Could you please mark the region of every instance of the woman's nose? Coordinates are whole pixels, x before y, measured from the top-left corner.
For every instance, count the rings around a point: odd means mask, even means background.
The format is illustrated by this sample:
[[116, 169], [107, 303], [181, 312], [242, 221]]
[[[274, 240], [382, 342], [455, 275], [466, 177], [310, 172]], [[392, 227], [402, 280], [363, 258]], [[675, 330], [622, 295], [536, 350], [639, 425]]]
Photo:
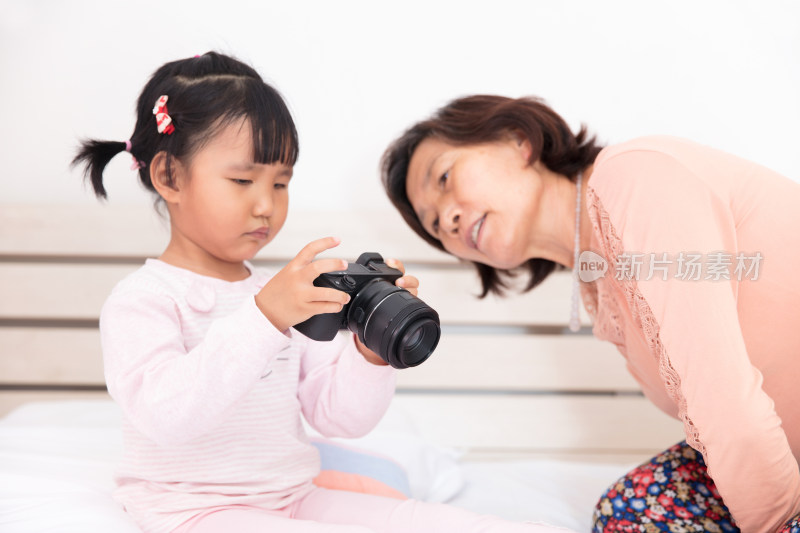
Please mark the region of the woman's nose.
[[442, 212], [442, 216], [440, 218], [440, 226], [444, 234], [456, 234], [458, 233], [460, 218], [460, 210], [455, 206], [451, 205]]

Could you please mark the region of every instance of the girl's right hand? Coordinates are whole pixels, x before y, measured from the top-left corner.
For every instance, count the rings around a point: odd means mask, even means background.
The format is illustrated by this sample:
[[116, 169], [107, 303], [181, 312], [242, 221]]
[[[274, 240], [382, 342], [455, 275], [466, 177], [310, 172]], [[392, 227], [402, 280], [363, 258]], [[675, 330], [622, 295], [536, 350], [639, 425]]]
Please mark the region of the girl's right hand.
[[313, 286], [313, 282], [320, 274], [340, 270], [345, 270], [348, 265], [347, 261], [340, 259], [326, 259], [314, 260], [317, 254], [340, 245], [340, 240], [332, 236], [310, 242], [282, 269], [267, 283], [255, 297], [256, 304], [263, 314], [278, 330], [282, 331], [317, 314], [339, 312], [351, 299], [347, 293], [334, 289]]

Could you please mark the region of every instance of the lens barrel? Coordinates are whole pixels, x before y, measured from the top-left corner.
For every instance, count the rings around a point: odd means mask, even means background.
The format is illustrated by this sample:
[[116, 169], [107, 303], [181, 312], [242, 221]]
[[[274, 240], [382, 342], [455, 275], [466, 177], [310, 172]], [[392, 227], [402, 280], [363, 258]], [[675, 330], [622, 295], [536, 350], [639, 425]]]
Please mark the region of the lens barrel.
[[438, 314], [424, 302], [407, 291], [384, 280], [374, 280], [363, 287], [352, 300], [348, 314], [348, 326], [368, 348], [377, 353], [389, 364], [395, 368], [401, 369], [419, 365], [431, 355], [439, 341], [441, 332]]

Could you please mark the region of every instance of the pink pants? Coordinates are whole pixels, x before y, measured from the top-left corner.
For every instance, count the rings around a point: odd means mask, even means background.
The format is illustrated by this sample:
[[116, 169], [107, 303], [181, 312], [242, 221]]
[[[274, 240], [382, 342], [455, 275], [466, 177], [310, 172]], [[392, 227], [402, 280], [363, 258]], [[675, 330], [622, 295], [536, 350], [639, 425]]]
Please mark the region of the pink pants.
[[351, 492], [316, 488], [307, 496], [284, 509], [271, 511], [245, 506], [237, 506], [213, 511], [195, 518], [177, 529], [174, 533], [376, 533], [449, 533], [487, 533], [491, 532], [516, 533], [564, 533], [569, 530], [541, 524], [509, 522], [493, 516], [479, 514], [444, 504], [433, 504], [412, 500], [400, 500]]

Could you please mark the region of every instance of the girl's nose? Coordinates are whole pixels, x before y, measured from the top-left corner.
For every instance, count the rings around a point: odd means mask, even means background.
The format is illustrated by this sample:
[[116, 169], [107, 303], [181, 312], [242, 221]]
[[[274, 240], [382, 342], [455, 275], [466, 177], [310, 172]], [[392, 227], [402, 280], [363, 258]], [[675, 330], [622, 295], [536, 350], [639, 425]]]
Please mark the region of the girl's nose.
[[272, 214], [273, 206], [273, 202], [271, 190], [267, 193], [261, 192], [255, 200], [253, 211], [256, 217], [268, 217]]

